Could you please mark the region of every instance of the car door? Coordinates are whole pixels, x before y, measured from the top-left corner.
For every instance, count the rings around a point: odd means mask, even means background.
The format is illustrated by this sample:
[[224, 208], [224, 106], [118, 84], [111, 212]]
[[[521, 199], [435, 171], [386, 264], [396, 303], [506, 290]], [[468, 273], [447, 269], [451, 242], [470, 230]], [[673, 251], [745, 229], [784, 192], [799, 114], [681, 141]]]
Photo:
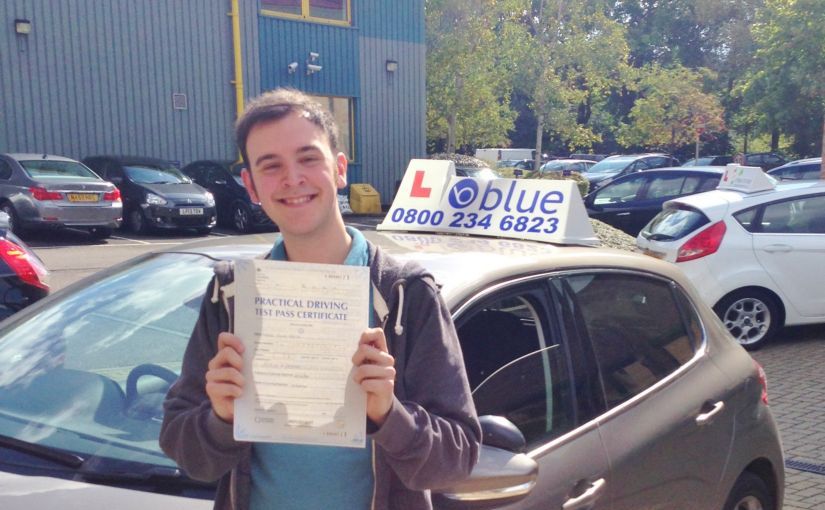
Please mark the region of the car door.
[[610, 509], [604, 480], [608, 473], [607, 457], [594, 418], [600, 410], [592, 408], [594, 400], [598, 402], [595, 369], [584, 364], [578, 348], [564, 341], [557, 312], [551, 311], [546, 278], [536, 278], [529, 282], [498, 288], [457, 314], [456, 324], [478, 414], [503, 416], [512, 422], [524, 436], [526, 442], [525, 453], [539, 464], [536, 486], [525, 499], [503, 508], [534, 509], [558, 508], [575, 509]]
[[674, 283], [653, 276], [627, 271], [591, 271], [587, 270], [559, 277], [554, 282], [557, 291], [568, 299], [581, 326], [575, 334], [592, 346], [592, 355], [598, 365], [607, 411], [597, 419], [611, 467], [606, 483], [613, 508], [617, 510], [711, 508], [727, 462], [734, 429], [734, 413], [729, 379], [706, 357], [702, 325], [689, 300]]
[[804, 317], [825, 317], [825, 295], [822, 291], [825, 286], [825, 273], [822, 269], [822, 263], [825, 259], [825, 194], [808, 195], [765, 205], [757, 214], [756, 221], [760, 226], [752, 234], [754, 252], [759, 262], [777, 286], [785, 295], [795, 310]]
[[643, 172], [621, 178], [608, 184], [594, 192], [586, 201], [589, 216], [604, 222], [631, 235], [638, 235], [638, 229], [634, 234], [632, 222], [635, 215], [634, 211], [638, 208], [639, 201], [644, 195], [644, 191], [649, 179]]

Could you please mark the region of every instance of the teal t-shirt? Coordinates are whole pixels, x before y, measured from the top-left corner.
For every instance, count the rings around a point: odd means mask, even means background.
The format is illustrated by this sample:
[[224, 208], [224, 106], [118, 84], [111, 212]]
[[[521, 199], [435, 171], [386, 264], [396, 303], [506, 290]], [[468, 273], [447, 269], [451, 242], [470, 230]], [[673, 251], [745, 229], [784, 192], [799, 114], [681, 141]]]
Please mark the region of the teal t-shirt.
[[[364, 510], [370, 508], [374, 487], [374, 478], [372, 470], [372, 448], [369, 440], [365, 449], [271, 443], [255, 443], [252, 448], [252, 461], [250, 510], [280, 510], [289, 509], [302, 510], [315, 508], [356, 509]], [[369, 266], [369, 253], [365, 237], [357, 230], [347, 226], [348, 232], [352, 238], [352, 244], [344, 265]], [[271, 250], [272, 260], [287, 260], [282, 240], [279, 236]], [[374, 324], [370, 313], [370, 326]]]

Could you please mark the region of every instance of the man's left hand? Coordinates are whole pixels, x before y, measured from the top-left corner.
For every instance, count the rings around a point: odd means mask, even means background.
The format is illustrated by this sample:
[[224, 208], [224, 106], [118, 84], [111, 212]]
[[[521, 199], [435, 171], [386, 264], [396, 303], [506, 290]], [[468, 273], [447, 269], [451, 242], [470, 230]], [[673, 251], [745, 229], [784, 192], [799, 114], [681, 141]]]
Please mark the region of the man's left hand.
[[382, 328], [368, 328], [362, 333], [357, 350], [352, 358], [355, 369], [353, 379], [367, 392], [367, 417], [380, 427], [384, 423], [392, 405], [394, 384], [396, 373], [394, 366], [394, 358], [389, 354], [385, 336]]

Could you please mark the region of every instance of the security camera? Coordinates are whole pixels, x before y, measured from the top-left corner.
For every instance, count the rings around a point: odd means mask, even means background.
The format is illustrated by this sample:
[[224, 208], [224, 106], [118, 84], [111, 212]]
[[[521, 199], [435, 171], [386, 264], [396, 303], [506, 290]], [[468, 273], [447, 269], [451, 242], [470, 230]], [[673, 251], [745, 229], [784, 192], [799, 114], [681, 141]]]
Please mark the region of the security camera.
[[322, 70], [322, 66], [314, 64], [307, 64], [307, 69], [306, 74], [309, 75], [319, 72]]
[[311, 52], [309, 53], [310, 61], [313, 62], [317, 60], [319, 56], [319, 53], [315, 52]]
[[297, 71], [298, 67], [298, 63], [297, 62], [293, 62], [289, 64], [288, 65], [288, 73], [291, 74], [295, 73]]

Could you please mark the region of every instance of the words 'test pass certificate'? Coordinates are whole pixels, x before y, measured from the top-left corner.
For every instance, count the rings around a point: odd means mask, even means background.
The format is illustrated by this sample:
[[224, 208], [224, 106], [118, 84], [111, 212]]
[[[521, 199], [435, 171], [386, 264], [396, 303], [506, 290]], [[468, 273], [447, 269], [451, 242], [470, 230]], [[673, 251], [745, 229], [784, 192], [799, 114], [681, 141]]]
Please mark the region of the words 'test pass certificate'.
[[240, 441], [292, 443], [335, 446], [364, 447], [366, 439], [366, 394], [352, 379], [353, 365], [351, 359], [357, 348], [361, 333], [369, 326], [369, 268], [343, 265], [314, 264], [256, 259], [237, 261], [235, 265], [235, 333], [245, 344], [243, 372], [245, 384], [242, 396], [235, 401], [234, 438]]

